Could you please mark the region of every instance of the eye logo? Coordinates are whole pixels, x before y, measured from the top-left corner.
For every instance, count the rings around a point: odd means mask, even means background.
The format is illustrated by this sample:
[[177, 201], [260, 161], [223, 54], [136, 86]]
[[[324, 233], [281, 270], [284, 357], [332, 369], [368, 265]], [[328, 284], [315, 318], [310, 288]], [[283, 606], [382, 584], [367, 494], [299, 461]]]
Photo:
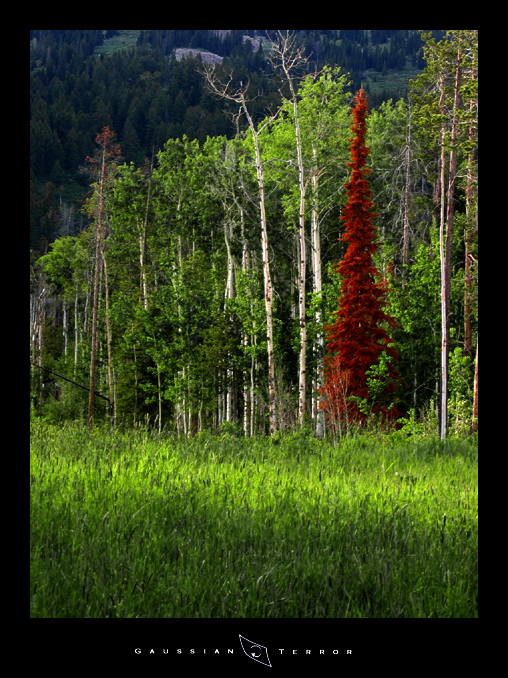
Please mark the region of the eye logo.
[[268, 656], [268, 652], [266, 647], [253, 642], [247, 639], [239, 634], [240, 642], [245, 654], [249, 657], [253, 659], [258, 662], [271, 667], [271, 664]]

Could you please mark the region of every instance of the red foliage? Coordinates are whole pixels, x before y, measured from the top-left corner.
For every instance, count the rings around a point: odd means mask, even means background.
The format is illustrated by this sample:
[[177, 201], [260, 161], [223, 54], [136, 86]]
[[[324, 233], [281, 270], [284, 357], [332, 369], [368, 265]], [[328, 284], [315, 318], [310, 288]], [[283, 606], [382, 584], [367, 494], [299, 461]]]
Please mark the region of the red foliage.
[[[349, 420], [365, 421], [355, 402], [345, 401], [351, 395], [368, 398], [366, 370], [377, 364], [380, 355], [384, 350], [392, 360], [388, 363], [389, 379], [383, 396], [387, 396], [396, 390], [396, 380], [400, 377], [391, 362], [399, 357], [383, 325], [395, 326], [395, 321], [382, 309], [386, 306], [387, 282], [379, 282], [379, 274], [371, 259], [376, 250], [376, 229], [372, 223], [374, 217], [372, 195], [366, 175], [371, 171], [364, 166], [370, 150], [365, 144], [367, 101], [365, 92], [360, 88], [355, 98], [352, 128], [355, 137], [351, 139], [351, 180], [345, 184], [348, 196], [347, 203], [341, 217], [345, 222], [345, 233], [342, 238], [349, 245], [343, 260], [335, 266], [335, 271], [342, 277], [342, 292], [336, 322], [326, 328], [328, 354], [325, 360], [324, 408]], [[384, 416], [392, 420], [400, 415], [394, 406], [389, 412], [386, 406], [379, 404], [374, 406], [373, 412], [382, 412]]]
[[86, 160], [89, 164], [89, 170], [92, 174], [97, 167], [101, 167], [103, 159], [103, 155], [115, 162], [121, 161], [121, 152], [119, 144], [117, 143], [115, 134], [106, 125], [101, 132], [96, 135], [95, 142], [99, 148], [95, 153], [94, 157], [88, 156], [87, 155]]

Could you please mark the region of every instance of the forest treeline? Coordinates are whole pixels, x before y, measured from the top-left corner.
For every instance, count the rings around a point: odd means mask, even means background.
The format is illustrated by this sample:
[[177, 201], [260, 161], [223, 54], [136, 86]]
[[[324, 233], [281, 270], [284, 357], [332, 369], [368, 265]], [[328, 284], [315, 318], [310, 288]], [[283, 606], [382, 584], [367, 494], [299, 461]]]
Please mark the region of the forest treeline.
[[[259, 83], [227, 64], [197, 71], [195, 60], [167, 61], [159, 73], [146, 65], [172, 48], [170, 31], [143, 31], [138, 51], [92, 62], [76, 79], [71, 93], [64, 88], [65, 65], [92, 48], [92, 39], [77, 45], [69, 40], [66, 62], [41, 47], [30, 75], [35, 78], [48, 77], [54, 109], [68, 121], [61, 139], [73, 145], [74, 91], [92, 98], [88, 85], [102, 81], [102, 95], [115, 88], [114, 69], [132, 68], [132, 82], [140, 83], [167, 96], [153, 78], [182, 78], [188, 93], [196, 82], [196, 96], [233, 125], [198, 134], [168, 134], [168, 124], [183, 124], [175, 119], [152, 125], [148, 99], [137, 97], [124, 109], [125, 123], [115, 126], [116, 104], [96, 106], [94, 115], [80, 111], [83, 122], [96, 132], [94, 150], [76, 143], [73, 159], [92, 190], [82, 210], [89, 225], [80, 232], [57, 238], [42, 257], [31, 243], [30, 346], [31, 407], [36, 414], [58, 421], [82, 419], [131, 426], [143, 421], [186, 434], [219, 427], [247, 435], [294, 430], [301, 424], [339, 436], [351, 423], [349, 417], [323, 408], [323, 370], [329, 326], [337, 317], [343, 280], [337, 266], [347, 252], [342, 216], [349, 202], [345, 185], [350, 179], [354, 84], [339, 67], [309, 68], [307, 38], [312, 43], [314, 31], [303, 31], [303, 41], [281, 37], [271, 65], [273, 99], [255, 100]], [[387, 294], [384, 304], [395, 324], [389, 331], [397, 353], [395, 402], [406, 429], [438, 429], [461, 435], [472, 429], [478, 342], [477, 31], [448, 31], [439, 41], [422, 31], [418, 37], [427, 66], [412, 83], [410, 96], [369, 108], [365, 133], [369, 184], [375, 209], [373, 263]], [[357, 401], [364, 425], [371, 425], [393, 353], [379, 360], [368, 373], [369, 395]], [[133, 157], [124, 128], [137, 105], [146, 134]], [[40, 172], [50, 172], [57, 161], [34, 148], [34, 163]], [[56, 132], [47, 124], [48, 145], [59, 154]], [[333, 43], [319, 31], [322, 56]], [[213, 47], [202, 35], [195, 35], [195, 47]], [[371, 30], [371, 42], [389, 37]], [[66, 36], [52, 38], [67, 50]], [[117, 96], [130, 96], [118, 81]], [[66, 148], [61, 149], [61, 160], [69, 163]], [[45, 37], [34, 35], [37, 50]], [[43, 111], [42, 96], [33, 103]]]
[[[208, 136], [235, 136], [235, 124], [223, 113], [223, 106], [205, 90], [196, 69], [198, 57], [176, 61], [175, 50], [182, 47], [208, 50], [223, 57], [222, 68], [232, 68], [234, 83], [251, 81], [251, 91], [261, 95], [251, 103], [251, 114], [256, 124], [265, 116], [268, 107], [280, 104], [280, 95], [264, 50], [265, 31], [138, 31], [136, 46], [107, 55], [96, 51], [110, 39], [125, 31], [96, 31], [30, 30], [30, 247], [42, 249], [60, 235], [74, 235], [88, 225], [79, 212], [78, 202], [89, 187], [78, 169], [86, 156], [93, 153], [95, 136], [105, 125], [116, 132], [124, 159], [137, 165], [154, 150], [159, 151], [167, 140], [186, 136], [203, 144]], [[353, 94], [362, 84], [369, 95], [370, 108], [376, 108], [391, 97], [395, 102], [406, 90], [386, 76], [424, 68], [423, 44], [418, 31], [374, 31], [298, 31], [297, 37], [309, 60], [306, 68], [311, 72], [325, 65], [340, 64], [344, 73], [348, 73]], [[442, 37], [442, 31], [433, 31], [434, 37]], [[372, 80], [379, 77], [379, 85]]]

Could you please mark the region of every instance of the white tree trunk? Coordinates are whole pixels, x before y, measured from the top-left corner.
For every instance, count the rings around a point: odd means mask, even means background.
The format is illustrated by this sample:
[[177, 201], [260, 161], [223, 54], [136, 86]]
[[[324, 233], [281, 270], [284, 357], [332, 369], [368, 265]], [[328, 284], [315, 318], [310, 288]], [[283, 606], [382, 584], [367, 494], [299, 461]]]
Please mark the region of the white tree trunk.
[[258, 134], [248, 110], [242, 94], [242, 103], [244, 111], [248, 119], [250, 128], [253, 135], [254, 143], [259, 194], [261, 225], [261, 244], [264, 279], [265, 295], [265, 304], [267, 319], [267, 340], [268, 362], [269, 404], [270, 435], [275, 434], [275, 390], [274, 367], [273, 332], [273, 318], [272, 314], [273, 300], [273, 294], [271, 277], [270, 273], [267, 228], [265, 208], [264, 183], [264, 174], [259, 147]]
[[[312, 243], [312, 258], [314, 289], [314, 293], [322, 295], [322, 274], [321, 251], [320, 237], [319, 214], [317, 209], [318, 189], [318, 183], [317, 168], [315, 167], [312, 174], [313, 202], [311, 217]], [[316, 385], [318, 391], [323, 385], [323, 379], [322, 364], [324, 353], [324, 340], [322, 330], [318, 329], [316, 338], [317, 370], [317, 376]], [[315, 413], [316, 423], [316, 427], [315, 431], [318, 438], [323, 438], [325, 431], [325, 412], [319, 408], [319, 398], [316, 398]], [[321, 315], [318, 309], [315, 314], [315, 323], [319, 329], [321, 322]], [[316, 159], [317, 153], [316, 149], [313, 149], [314, 160]]]
[[64, 298], [63, 305], [63, 312], [62, 327], [64, 342], [64, 355], [67, 359], [68, 336], [67, 325], [68, 325], [67, 316], [67, 303]]
[[[225, 294], [225, 299], [233, 299], [235, 295], [234, 284], [234, 259], [231, 252], [231, 239], [233, 236], [232, 222], [229, 222], [224, 225], [224, 231], [228, 260], [228, 273]], [[234, 399], [233, 389], [234, 391], [233, 378], [233, 371], [228, 365], [226, 376], [226, 382], [225, 387], [226, 391], [225, 395], [226, 399], [226, 422], [232, 422], [232, 402]]]
[[74, 376], [76, 375], [76, 371], [78, 359], [78, 344], [79, 346], [78, 337], [78, 293], [76, 290], [75, 305], [75, 335], [74, 358]]
[[477, 336], [476, 357], [475, 366], [474, 389], [473, 411], [472, 432], [478, 432], [478, 338]]

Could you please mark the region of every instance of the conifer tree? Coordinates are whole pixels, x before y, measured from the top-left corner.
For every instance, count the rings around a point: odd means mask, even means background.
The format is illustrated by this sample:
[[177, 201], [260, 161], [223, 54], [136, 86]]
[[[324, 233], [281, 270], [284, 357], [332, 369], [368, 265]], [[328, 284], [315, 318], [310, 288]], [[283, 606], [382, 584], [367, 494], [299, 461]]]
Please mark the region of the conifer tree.
[[375, 215], [367, 175], [370, 171], [365, 165], [370, 150], [365, 144], [367, 109], [367, 97], [361, 88], [355, 98], [352, 128], [354, 136], [351, 140], [351, 162], [347, 165], [352, 168], [351, 180], [345, 184], [348, 196], [341, 218], [345, 221], [345, 233], [341, 238], [349, 244], [343, 260], [334, 266], [334, 272], [340, 275], [342, 280], [342, 292], [336, 322], [326, 328], [328, 354], [325, 360], [325, 383], [323, 393], [334, 415], [341, 417], [346, 413], [349, 420], [365, 421], [365, 415], [358, 407], [358, 403], [352, 397], [369, 399], [368, 370], [374, 366], [381, 365], [380, 356], [385, 353], [385, 374], [379, 373], [381, 381], [387, 383], [371, 410], [392, 418], [399, 416], [396, 407], [387, 407], [382, 401], [396, 390], [397, 372], [391, 362], [399, 357], [385, 328], [396, 323], [383, 309], [386, 304], [387, 282], [379, 282], [379, 274], [371, 259], [376, 251], [376, 229], [372, 222]]

